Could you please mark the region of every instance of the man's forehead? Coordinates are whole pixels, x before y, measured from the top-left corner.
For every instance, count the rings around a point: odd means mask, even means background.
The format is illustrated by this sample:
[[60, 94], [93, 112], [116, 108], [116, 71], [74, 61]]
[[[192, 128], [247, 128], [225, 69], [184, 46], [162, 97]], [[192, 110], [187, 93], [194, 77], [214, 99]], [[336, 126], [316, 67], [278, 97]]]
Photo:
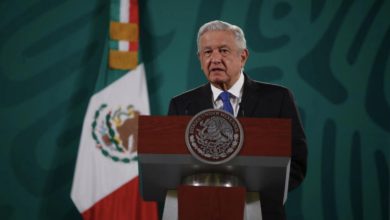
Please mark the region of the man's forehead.
[[226, 38], [234, 38], [234, 33], [230, 31], [226, 30], [209, 30], [201, 35], [200, 39], [213, 38], [217, 37]]
[[220, 44], [216, 45], [205, 45], [201, 47], [205, 49], [214, 48], [230, 48], [231, 46], [232, 45], [223, 44]]
[[200, 45], [202, 48], [211, 47], [231, 47], [232, 45], [231, 46], [232, 42], [234, 45], [235, 41], [234, 35], [232, 32], [228, 31], [208, 31], [201, 36], [200, 41]]

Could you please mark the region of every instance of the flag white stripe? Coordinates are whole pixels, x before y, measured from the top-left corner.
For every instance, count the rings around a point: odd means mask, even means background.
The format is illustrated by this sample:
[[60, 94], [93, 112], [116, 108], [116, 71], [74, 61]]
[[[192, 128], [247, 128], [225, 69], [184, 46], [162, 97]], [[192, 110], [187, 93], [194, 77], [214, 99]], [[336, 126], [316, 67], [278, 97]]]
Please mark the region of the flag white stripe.
[[120, 40], [118, 44], [118, 47], [119, 51], [129, 51], [129, 41]]
[[[130, 0], [120, 0], [120, 14], [119, 16], [120, 22], [126, 23], [130, 22], [130, 9], [131, 5], [130, 4]], [[129, 51], [129, 43], [130, 42], [121, 40], [122, 41], [119, 41], [118, 47], [119, 51]]]
[[130, 7], [130, 0], [120, 0], [120, 22], [128, 23], [129, 21], [130, 15], [129, 17]]

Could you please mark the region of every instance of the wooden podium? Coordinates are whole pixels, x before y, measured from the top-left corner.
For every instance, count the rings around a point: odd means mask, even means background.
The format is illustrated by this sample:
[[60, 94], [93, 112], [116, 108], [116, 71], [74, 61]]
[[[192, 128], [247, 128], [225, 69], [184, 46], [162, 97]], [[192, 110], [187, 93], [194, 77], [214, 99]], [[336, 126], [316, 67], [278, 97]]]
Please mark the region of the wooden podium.
[[[192, 116], [139, 116], [138, 149], [141, 191], [144, 200], [163, 202], [170, 190], [178, 190], [179, 198], [178, 210], [180, 219], [200, 219], [200, 217], [190, 218], [196, 213], [197, 215], [209, 215], [211, 210], [215, 213], [209, 219], [228, 219], [235, 214], [242, 215], [246, 192], [259, 192], [261, 198], [271, 197], [284, 203], [287, 198], [288, 184], [291, 150], [291, 119], [245, 118], [238, 118], [244, 132], [244, 141], [242, 149], [235, 158], [223, 164], [213, 165], [202, 163], [191, 155], [185, 144], [185, 130]], [[221, 188], [209, 187], [189, 187], [183, 184], [185, 178], [200, 173], [218, 173], [237, 177], [241, 181], [242, 186], [221, 190], [231, 190], [228, 192], [220, 192]], [[203, 216], [201, 219], [208, 219], [207, 216]], [[236, 206], [236, 211], [231, 208]], [[234, 195], [231, 199], [228, 195]], [[226, 214], [226, 210], [231, 211]]]

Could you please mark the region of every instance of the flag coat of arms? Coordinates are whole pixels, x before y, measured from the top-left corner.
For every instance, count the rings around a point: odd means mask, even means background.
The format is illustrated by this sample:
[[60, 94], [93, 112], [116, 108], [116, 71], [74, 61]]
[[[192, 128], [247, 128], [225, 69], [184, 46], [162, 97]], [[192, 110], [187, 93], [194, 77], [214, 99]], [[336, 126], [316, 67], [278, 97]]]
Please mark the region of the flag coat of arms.
[[137, 150], [138, 122], [138, 115], [146, 115], [150, 114], [145, 72], [143, 64], [138, 64], [138, 5], [137, 0], [112, 0], [111, 4], [110, 43], [110, 52], [103, 55], [107, 60], [110, 70], [105, 71], [106, 75], [119, 70], [123, 72], [123, 76], [108, 85], [91, 97], [84, 120], [77, 159], [71, 194], [72, 199], [84, 220], [93, 220], [114, 219], [118, 220], [141, 219], [153, 220], [158, 219], [156, 203], [143, 201], [140, 195], [138, 175]]

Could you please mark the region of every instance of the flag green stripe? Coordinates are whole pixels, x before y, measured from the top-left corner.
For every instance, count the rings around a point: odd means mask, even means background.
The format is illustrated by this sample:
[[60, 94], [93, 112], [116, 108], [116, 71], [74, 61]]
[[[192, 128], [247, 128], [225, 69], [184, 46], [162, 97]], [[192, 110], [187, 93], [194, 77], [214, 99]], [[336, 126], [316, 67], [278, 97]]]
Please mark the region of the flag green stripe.
[[110, 38], [109, 43], [109, 48], [114, 50], [118, 50], [119, 48], [119, 42], [115, 40], [111, 40]]
[[113, 21], [120, 21], [120, 0], [111, 0], [110, 11], [110, 20]]
[[[124, 75], [127, 71], [121, 70], [112, 70], [114, 69], [107, 68], [107, 73], [105, 78], [105, 82], [107, 86], [108, 85]], [[110, 9], [110, 20], [119, 22], [120, 20], [120, 0], [111, 0]], [[109, 39], [108, 45], [109, 49], [116, 50], [120, 49], [119, 48], [119, 43], [118, 41]], [[106, 53], [106, 57], [108, 58], [108, 53]]]

